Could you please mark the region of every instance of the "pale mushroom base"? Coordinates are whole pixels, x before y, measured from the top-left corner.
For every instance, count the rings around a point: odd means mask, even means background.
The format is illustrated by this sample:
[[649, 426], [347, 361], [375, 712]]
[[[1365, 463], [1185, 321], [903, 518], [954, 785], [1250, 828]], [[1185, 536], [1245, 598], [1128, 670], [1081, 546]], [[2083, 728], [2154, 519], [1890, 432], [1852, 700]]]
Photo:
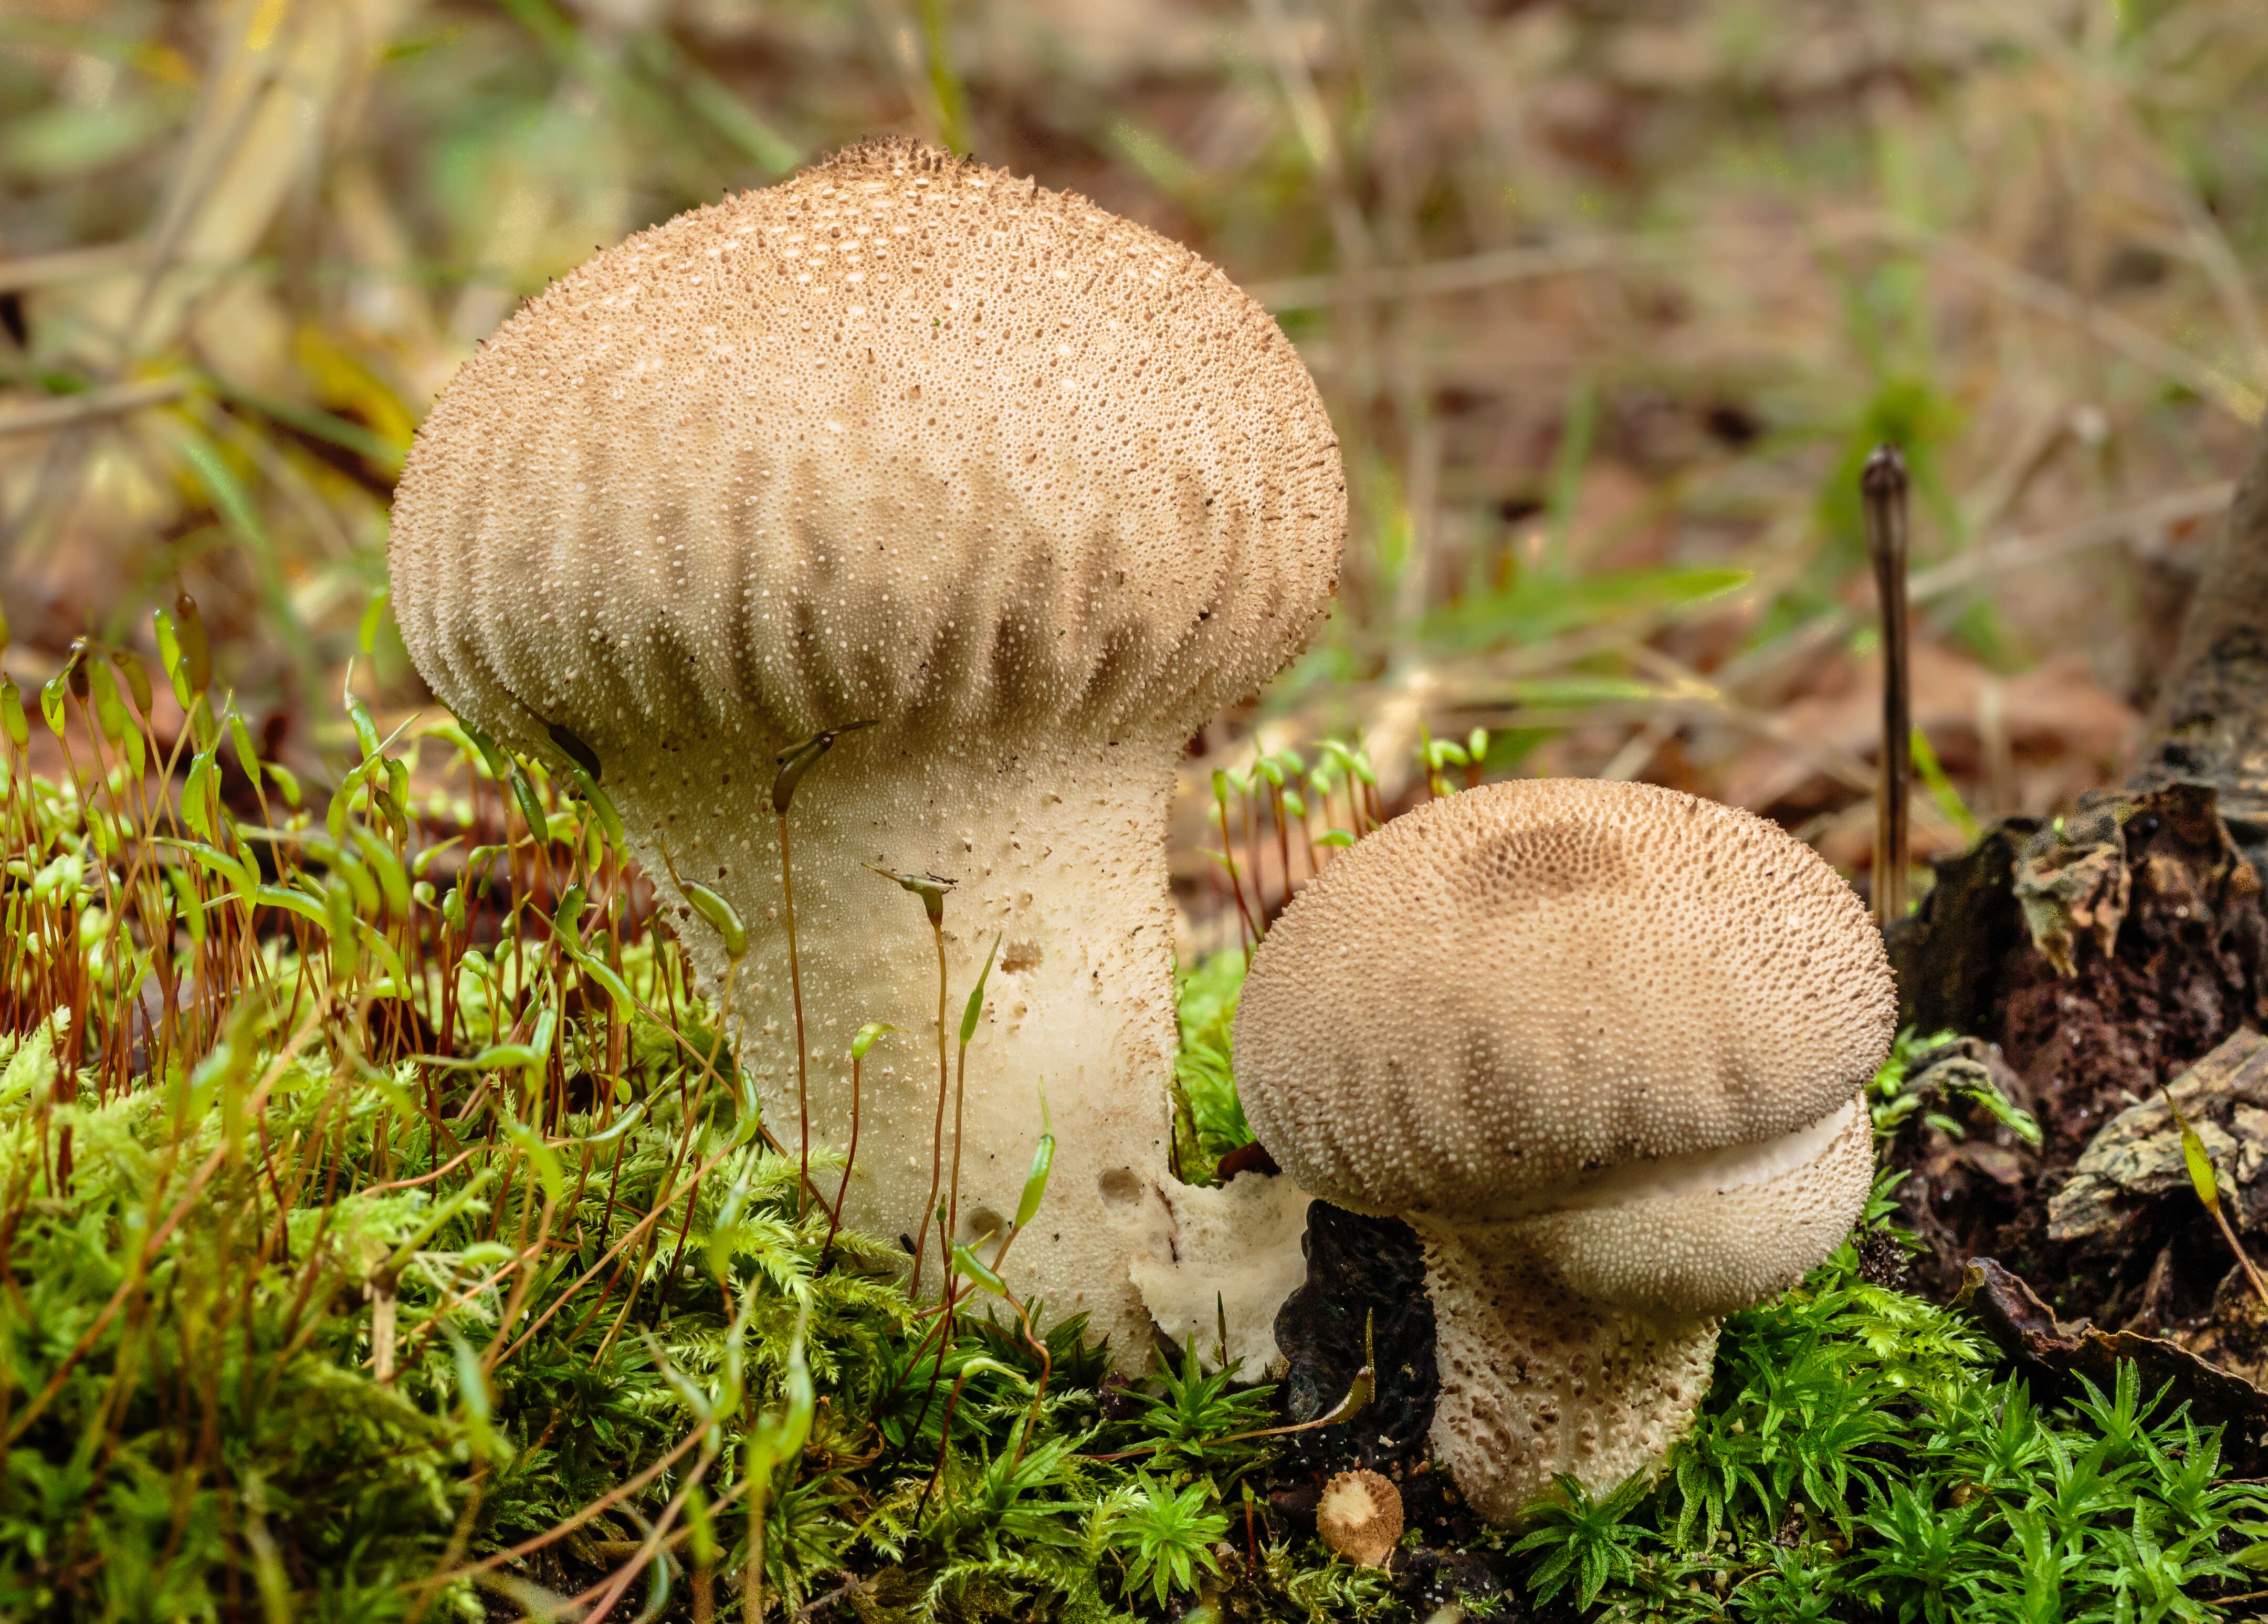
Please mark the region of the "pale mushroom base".
[[1222, 1368], [1224, 1354], [1247, 1382], [1279, 1377], [1286, 1364], [1274, 1336], [1275, 1318], [1285, 1301], [1307, 1281], [1307, 1261], [1303, 1243], [1311, 1197], [1287, 1176], [1247, 1170], [1217, 1189], [1165, 1180], [1158, 1187], [1170, 1221], [1157, 1238], [1163, 1244], [1132, 1263], [1131, 1277], [1157, 1326], [1175, 1342], [1196, 1350], [1201, 1368], [1210, 1374]]
[[1424, 1231], [1428, 1293], [1437, 1306], [1436, 1360], [1440, 1381], [1430, 1443], [1475, 1512], [1491, 1524], [1509, 1524], [1551, 1489], [1556, 1474], [1571, 1474], [1594, 1493], [1606, 1493], [1634, 1473], [1659, 1463], [1666, 1449], [1688, 1429], [1710, 1383], [1719, 1322], [1626, 1311], [1573, 1296], [1546, 1269], [1525, 1256], [1486, 1258], [1452, 1234]]

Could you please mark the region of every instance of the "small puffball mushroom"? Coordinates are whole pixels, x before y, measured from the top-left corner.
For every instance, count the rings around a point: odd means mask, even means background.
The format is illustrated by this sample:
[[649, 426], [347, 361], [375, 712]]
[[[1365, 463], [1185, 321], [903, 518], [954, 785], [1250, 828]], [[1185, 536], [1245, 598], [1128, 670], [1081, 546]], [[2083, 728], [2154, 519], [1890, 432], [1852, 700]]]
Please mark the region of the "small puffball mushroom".
[[[1093, 204], [914, 142], [891, 139], [855, 146], [789, 180], [646, 229], [571, 272], [512, 318], [458, 374], [417, 436], [395, 503], [390, 553], [398, 622], [420, 672], [456, 712], [519, 750], [565, 765], [562, 734], [588, 748], [711, 992], [728, 967], [721, 937], [669, 892], [661, 853], [738, 911], [752, 940], [733, 982], [734, 1047], [777, 1135], [796, 1147], [800, 1104], [773, 764], [794, 742], [858, 721], [799, 783], [789, 815], [793, 912], [806, 1007], [812, 1142], [843, 1147], [850, 1137], [850, 1037], [868, 1021], [901, 1029], [868, 1057], [844, 1223], [891, 1238], [922, 1235], [932, 1182], [939, 995], [936, 953], [922, 906], [861, 865], [954, 881], [943, 915], [954, 1020], [998, 937], [986, 1021], [969, 1052], [955, 1241], [1002, 1232], [1032, 1163], [1043, 1083], [1058, 1146], [1044, 1206], [1008, 1258], [1009, 1284], [1057, 1319], [1084, 1310], [1130, 1372], [1148, 1356], [1151, 1332], [1127, 1267], [1160, 1229], [1175, 1029], [1165, 846], [1167, 799], [1183, 742], [1219, 705], [1253, 691], [1300, 648], [1335, 586], [1346, 508], [1336, 436], [1308, 373], [1270, 317], [1197, 255]], [[942, 1275], [932, 1224], [923, 1286]]]
[[1316, 1504], [1316, 1534], [1330, 1550], [1362, 1566], [1383, 1567], [1400, 1539], [1404, 1525], [1403, 1504], [1398, 1490], [1390, 1479], [1365, 1468], [1340, 1473], [1327, 1482]]
[[1392, 822], [1335, 860], [1270, 930], [1247, 977], [1234, 1031], [1239, 1091], [1250, 1122], [1288, 1176], [1324, 1200], [1410, 1222], [1425, 1243], [1440, 1382], [1431, 1443], [1476, 1512], [1509, 1523], [1565, 1472], [1600, 1492], [1658, 1461], [1690, 1421], [1708, 1383], [1719, 1317], [1783, 1289], [1834, 1250], [1863, 1208], [1873, 1173], [1871, 1124], [1858, 1092], [1884, 1056], [1896, 1018], [1893, 985], [1880, 940], [1859, 899], [1808, 848], [1756, 816], [1656, 786], [1580, 779], [1492, 785], [1428, 804]]

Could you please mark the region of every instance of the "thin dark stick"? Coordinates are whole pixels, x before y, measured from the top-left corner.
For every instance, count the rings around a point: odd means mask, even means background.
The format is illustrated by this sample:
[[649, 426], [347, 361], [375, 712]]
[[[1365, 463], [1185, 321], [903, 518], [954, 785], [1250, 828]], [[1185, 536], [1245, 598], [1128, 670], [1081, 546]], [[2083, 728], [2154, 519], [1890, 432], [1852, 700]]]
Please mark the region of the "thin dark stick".
[[1911, 770], [1911, 670], [1907, 591], [1909, 478], [1904, 458], [1896, 447], [1885, 443], [1868, 457], [1861, 478], [1867, 541], [1876, 583], [1883, 666], [1883, 720], [1873, 880], [1874, 913], [1878, 924], [1887, 928], [1906, 912], [1910, 846], [1909, 806]]

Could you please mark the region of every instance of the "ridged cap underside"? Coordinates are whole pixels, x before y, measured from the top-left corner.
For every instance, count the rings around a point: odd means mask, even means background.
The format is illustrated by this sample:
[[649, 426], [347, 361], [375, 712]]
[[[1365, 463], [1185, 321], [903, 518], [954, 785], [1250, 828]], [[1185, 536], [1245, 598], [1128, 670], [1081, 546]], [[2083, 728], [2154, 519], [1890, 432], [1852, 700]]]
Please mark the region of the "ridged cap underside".
[[1375, 1212], [1477, 1216], [1513, 1193], [1555, 1191], [1627, 1161], [1767, 1141], [1842, 1107], [1879, 1064], [1896, 1022], [1896, 995], [1879, 938], [1857, 897], [1808, 847], [1752, 815], [1655, 786], [1584, 780], [1534, 780], [1487, 786], [1427, 805], [1390, 823], [1337, 859], [1270, 930], [1244, 986], [1234, 1039], [1239, 1093], [1263, 1143], [1300, 1185], [1340, 1204]]

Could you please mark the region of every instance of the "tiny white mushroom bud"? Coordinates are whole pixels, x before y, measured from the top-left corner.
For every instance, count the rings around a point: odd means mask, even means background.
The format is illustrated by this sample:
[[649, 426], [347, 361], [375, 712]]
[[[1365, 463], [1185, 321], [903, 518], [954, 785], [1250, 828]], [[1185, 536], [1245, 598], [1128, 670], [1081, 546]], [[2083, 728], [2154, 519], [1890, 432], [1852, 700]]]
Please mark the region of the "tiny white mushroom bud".
[[1316, 1505], [1317, 1535], [1329, 1548], [1359, 1564], [1372, 1567], [1385, 1566], [1403, 1531], [1404, 1511], [1400, 1492], [1390, 1480], [1371, 1470], [1358, 1469], [1337, 1473], [1325, 1486]]

